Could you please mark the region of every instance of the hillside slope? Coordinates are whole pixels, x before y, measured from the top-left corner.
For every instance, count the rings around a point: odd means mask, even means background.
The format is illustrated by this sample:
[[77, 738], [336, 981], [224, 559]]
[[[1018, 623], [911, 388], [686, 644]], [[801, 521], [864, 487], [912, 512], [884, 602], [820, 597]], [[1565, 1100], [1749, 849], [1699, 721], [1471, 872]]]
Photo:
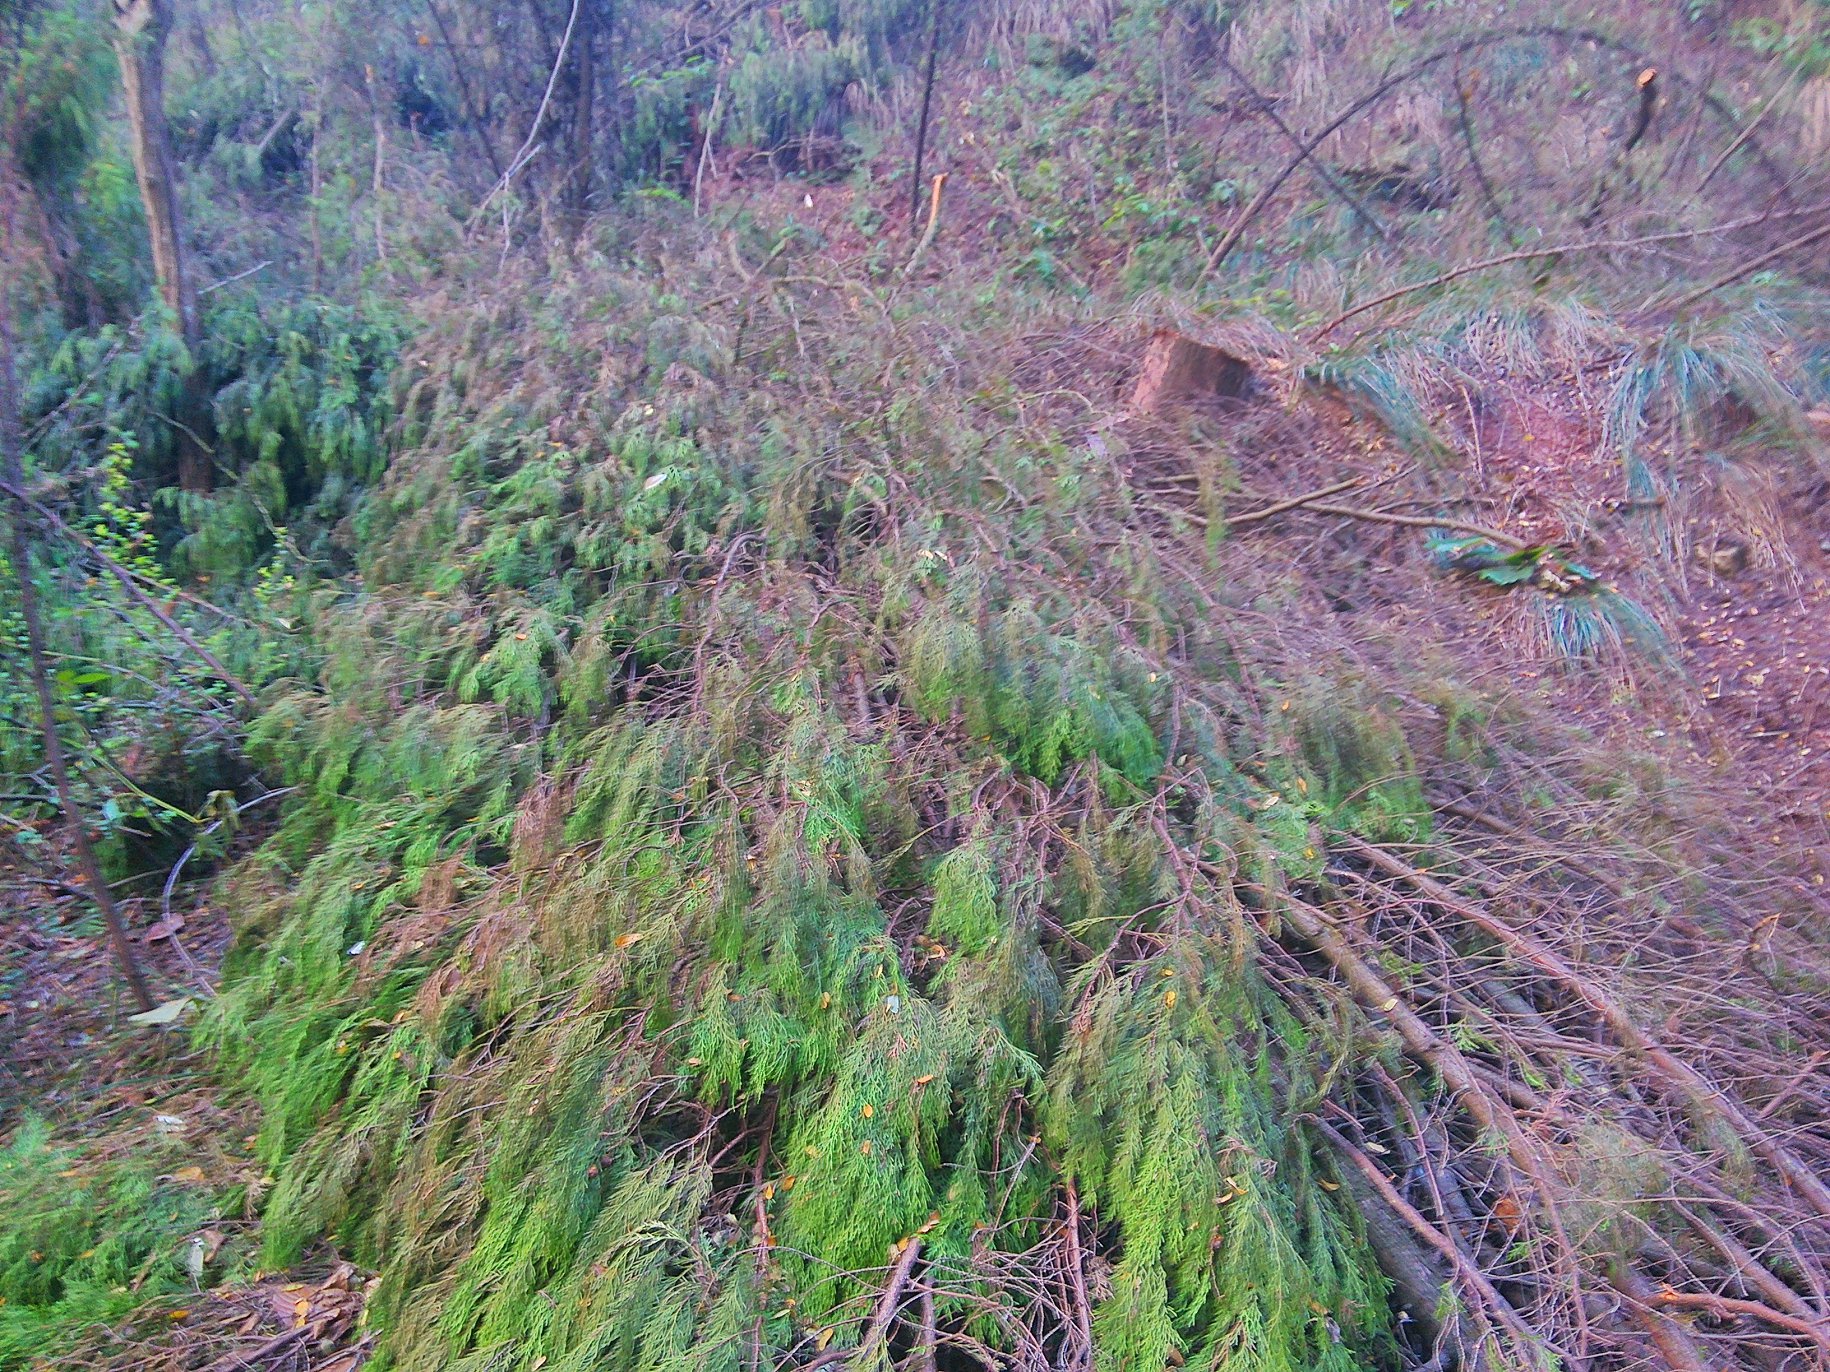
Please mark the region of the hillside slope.
[[[198, 934], [227, 922], [219, 976], [168, 963], [201, 1014], [160, 1091], [85, 1112], [65, 1093], [13, 1128], [0, 1187], [0, 1361], [119, 1367], [284, 1357], [335, 1368], [1801, 1368], [1830, 1358], [1830, 927], [1825, 924], [1825, 406], [1830, 397], [1816, 71], [1748, 35], [1820, 35], [1794, 14], [1644, 11], [1596, 28], [1542, 15], [1338, 3], [1247, 9], [1141, 4], [952, 15], [928, 100], [915, 10], [882, 19], [885, 65], [770, 147], [704, 140], [575, 220], [533, 197], [505, 211], [399, 230], [391, 315], [305, 306], [292, 358], [361, 406], [263, 406], [253, 380], [217, 392], [222, 446], [249, 459], [209, 497], [178, 496], [158, 575], [249, 620], [201, 622], [259, 704], [240, 713], [231, 799], [263, 805], [212, 874], [145, 896], [145, 925], [179, 899]], [[789, 7], [771, 60], [827, 51]], [[86, 402], [71, 384], [38, 397], [44, 434]]]

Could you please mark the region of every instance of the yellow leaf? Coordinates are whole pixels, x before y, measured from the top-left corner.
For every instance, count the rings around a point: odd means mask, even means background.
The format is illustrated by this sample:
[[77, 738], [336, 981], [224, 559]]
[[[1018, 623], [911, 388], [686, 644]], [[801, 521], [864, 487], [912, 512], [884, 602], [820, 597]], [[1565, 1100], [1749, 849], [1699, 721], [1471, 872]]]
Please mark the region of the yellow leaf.
[[616, 936], [612, 944], [617, 949], [622, 949], [631, 945], [640, 939], [642, 935], [638, 933], [627, 933]]
[[815, 1351], [823, 1350], [830, 1342], [836, 1331], [835, 1326], [827, 1326], [820, 1331], [816, 1339]]
[[929, 1084], [935, 1080], [935, 1074], [925, 1074], [914, 1079], [914, 1085], [919, 1087]]
[[1173, 1008], [1177, 1001], [1177, 994], [1176, 990], [1172, 988], [1165, 993], [1164, 1001], [1166, 1008]]
[[204, 1173], [202, 1167], [195, 1165], [190, 1165], [178, 1169], [172, 1174], [173, 1179], [192, 1183], [201, 1183], [204, 1179]]
[[186, 1308], [178, 1308], [168, 1312], [167, 1318], [172, 1321], [181, 1321], [189, 1317], [191, 1311]]
[[862, 1105], [862, 1115], [867, 1119], [874, 1117], [874, 1106], [868, 1102]]

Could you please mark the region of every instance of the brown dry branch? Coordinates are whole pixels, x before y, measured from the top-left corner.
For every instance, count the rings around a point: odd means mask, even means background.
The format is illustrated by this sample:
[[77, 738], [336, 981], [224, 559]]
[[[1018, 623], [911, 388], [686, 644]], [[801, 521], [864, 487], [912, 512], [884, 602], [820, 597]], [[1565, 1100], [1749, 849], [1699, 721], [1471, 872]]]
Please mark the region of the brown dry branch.
[[[1639, 50], [1597, 30], [1562, 25], [1527, 25], [1475, 33], [1446, 45], [1385, 78], [1371, 90], [1352, 101], [1339, 114], [1301, 144], [1296, 155], [1281, 167], [1242, 211], [1209, 256], [1199, 280], [1204, 282], [1239, 242], [1247, 228], [1295, 170], [1329, 138], [1363, 112], [1382, 101], [1390, 93], [1443, 63], [1504, 42], [1540, 39], [1573, 44], [1587, 44], [1645, 64], [1648, 58]], [[1782, 198], [1789, 198], [1789, 180], [1748, 132], [1748, 137], [1770, 178], [1780, 189]], [[1704, 90], [1700, 98], [1705, 105], [1731, 124], [1734, 116], [1725, 104]], [[1668, 79], [1687, 85], [1696, 85], [1677, 74], [1667, 72]]]
[[1830, 237], [1829, 222], [1746, 261], [1703, 286], [1683, 296], [1669, 308], [1675, 310], [1682, 310], [1723, 288], [1798, 250]]
[[[1545, 1158], [1516, 1117], [1511, 1106], [1498, 1097], [1457, 1048], [1438, 1034], [1349, 943], [1332, 920], [1321, 910], [1285, 892], [1276, 904], [1276, 913], [1332, 965], [1358, 997], [1392, 1025], [1409, 1054], [1432, 1071], [1455, 1093], [1456, 1101], [1490, 1137], [1503, 1141], [1508, 1156], [1533, 1185], [1533, 1198], [1542, 1208], [1556, 1242], [1554, 1260], [1564, 1279], [1564, 1295], [1577, 1328], [1577, 1349], [1587, 1346], [1589, 1338], [1575, 1248], [1561, 1219], [1557, 1191]], [[1556, 1340], [1540, 1330], [1540, 1338], [1556, 1351]]]
[[1483, 930], [1573, 992], [1596, 1013], [1623, 1044], [1641, 1056], [1664, 1080], [1668, 1089], [1678, 1092], [1692, 1105], [1727, 1124], [1750, 1150], [1768, 1162], [1822, 1219], [1830, 1219], [1830, 1190], [1814, 1170], [1799, 1161], [1732, 1098], [1650, 1037], [1606, 990], [1578, 972], [1541, 941], [1511, 926], [1396, 855], [1354, 836], [1341, 836], [1341, 848], [1391, 876], [1407, 882], [1438, 905]]
[[[1400, 1216], [1423, 1241], [1444, 1257], [1462, 1285], [1472, 1294], [1478, 1308], [1494, 1317], [1512, 1334], [1519, 1349], [1539, 1349], [1539, 1337], [1485, 1275], [1466, 1256], [1459, 1246], [1405, 1200], [1379, 1166], [1329, 1123], [1311, 1115], [1307, 1121], [1333, 1143], [1338, 1151], [1360, 1171], [1387, 1206]], [[1548, 1364], [1548, 1355], [1538, 1360]]]
[[1352, 489], [1362, 484], [1363, 478], [1353, 477], [1315, 490], [1285, 499], [1265, 507], [1227, 519], [1229, 527], [1237, 527], [1265, 520], [1284, 512]]
[[849, 1359], [855, 1367], [869, 1367], [878, 1348], [886, 1338], [911, 1277], [922, 1246], [919, 1236], [911, 1235], [903, 1240], [865, 1332], [856, 1350], [830, 1349], [803, 1365], [807, 1371]]
[[1812, 1341], [1822, 1352], [1830, 1354], [1830, 1323], [1822, 1319], [1812, 1320], [1785, 1313], [1761, 1302], [1720, 1296], [1663, 1289], [1653, 1294], [1651, 1300], [1654, 1305], [1702, 1311], [1718, 1318], [1733, 1316], [1753, 1319], [1802, 1336]]
[[[1594, 239], [1512, 252], [1464, 264], [1432, 278], [1393, 289], [1341, 312], [1309, 335], [1314, 344], [1352, 318], [1406, 296], [1434, 288], [1469, 275], [1512, 263], [1543, 258], [1560, 258], [1575, 254], [1638, 249], [1662, 243], [1715, 236], [1801, 213], [1768, 211], [1700, 229], [1667, 232], [1630, 238]], [[1830, 232], [1829, 226], [1774, 250], [1672, 307], [1678, 309], [1714, 289], [1752, 271], [1775, 256], [1815, 240]], [[1830, 206], [1817, 205], [1802, 213], [1820, 213]]]
[[1419, 516], [1319, 503], [1311, 501], [1301, 506], [1308, 511], [1369, 522], [1424, 529], [1446, 529], [1487, 539], [1497, 545], [1519, 551], [1529, 546], [1517, 537], [1489, 527], [1445, 517]]

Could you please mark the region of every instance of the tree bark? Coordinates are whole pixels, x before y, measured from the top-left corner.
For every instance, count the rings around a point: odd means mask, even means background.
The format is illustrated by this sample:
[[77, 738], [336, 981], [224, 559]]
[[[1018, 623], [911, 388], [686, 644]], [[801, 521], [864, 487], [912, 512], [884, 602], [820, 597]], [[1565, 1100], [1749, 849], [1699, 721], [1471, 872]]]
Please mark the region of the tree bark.
[[[112, 0], [114, 35], [131, 135], [131, 150], [148, 229], [156, 281], [161, 298], [177, 319], [182, 339], [192, 356], [192, 381], [185, 386], [187, 421], [201, 417], [201, 396], [197, 393], [195, 364], [202, 333], [195, 286], [188, 269], [177, 199], [176, 163], [164, 110], [164, 66], [166, 43], [173, 26], [172, 0]], [[186, 491], [207, 492], [211, 485], [211, 456], [203, 441], [181, 432], [179, 451], [179, 483]]]
[[[127, 931], [75, 803], [74, 791], [56, 722], [56, 704], [46, 664], [46, 647], [32, 578], [27, 538], [28, 510], [16, 499], [9, 529], [9, 554], [17, 586], [19, 609], [26, 628], [31, 675], [40, 710], [44, 752], [65, 821], [71, 825], [76, 857], [89, 893], [100, 910], [122, 974], [140, 1011], [151, 1010], [155, 1005], [136, 958]], [[24, 481], [10, 305], [10, 280], [0, 280], [0, 461], [9, 487], [16, 492], [24, 490]], [[14, 204], [9, 196], [0, 207], [0, 261], [10, 261], [14, 236]]]
[[587, 213], [594, 180], [594, 125], [596, 76], [594, 54], [597, 25], [594, 5], [587, 0], [580, 9], [570, 73], [571, 112], [567, 132], [566, 170], [563, 199], [575, 226]]
[[116, 45], [131, 132], [131, 151], [150, 235], [154, 269], [161, 298], [177, 318], [187, 348], [201, 341], [196, 297], [182, 243], [176, 193], [175, 159], [164, 111], [164, 59], [166, 42], [173, 24], [172, 0], [113, 0]]
[[[929, 129], [932, 96], [934, 87], [944, 0], [930, 0], [930, 27], [915, 150], [911, 190], [910, 231], [912, 235], [918, 226], [920, 205], [923, 186], [923, 166]], [[938, 196], [933, 209], [938, 211]]]

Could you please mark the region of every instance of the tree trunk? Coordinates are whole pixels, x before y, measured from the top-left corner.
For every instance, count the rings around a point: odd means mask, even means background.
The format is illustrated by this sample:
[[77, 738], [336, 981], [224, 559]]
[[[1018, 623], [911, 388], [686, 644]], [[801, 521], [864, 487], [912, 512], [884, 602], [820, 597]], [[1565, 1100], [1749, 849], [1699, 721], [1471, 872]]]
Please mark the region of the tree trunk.
[[[164, 111], [164, 63], [166, 42], [173, 25], [172, 0], [112, 0], [115, 40], [131, 134], [131, 150], [148, 227], [156, 281], [161, 298], [176, 317], [182, 338], [195, 366], [201, 331], [195, 287], [188, 270], [177, 201], [176, 164]], [[186, 491], [207, 492], [211, 485], [210, 452], [201, 440], [180, 430], [179, 483]], [[191, 429], [202, 415], [195, 384], [187, 384], [185, 426]]]
[[[932, 96], [934, 87], [944, 0], [930, 0], [930, 29], [914, 158], [913, 176], [911, 187], [910, 231], [912, 235], [918, 226], [923, 184], [923, 165], [929, 130]], [[938, 197], [934, 207], [938, 210]]]
[[570, 73], [571, 111], [567, 133], [566, 172], [564, 196], [566, 207], [575, 224], [586, 214], [593, 185], [595, 78], [594, 48], [597, 28], [593, 4], [586, 0], [580, 9]]
[[[123, 976], [141, 1012], [154, 1006], [120, 913], [75, 804], [74, 792], [57, 726], [55, 700], [46, 663], [46, 647], [32, 579], [27, 534], [32, 515], [23, 502], [24, 481], [10, 305], [11, 280], [0, 280], [0, 466], [13, 497], [8, 552], [17, 584], [18, 604], [27, 634], [30, 671], [40, 710], [44, 751], [65, 823], [70, 824], [79, 868], [104, 921]], [[11, 261], [15, 226], [14, 205], [10, 195], [0, 207], [0, 261]]]
[[164, 53], [173, 20], [171, 0], [113, 0], [117, 47], [131, 133], [131, 150], [150, 235], [154, 269], [160, 295], [177, 318], [186, 347], [194, 347], [200, 340], [196, 295], [185, 260], [176, 195], [175, 161], [164, 111]]

